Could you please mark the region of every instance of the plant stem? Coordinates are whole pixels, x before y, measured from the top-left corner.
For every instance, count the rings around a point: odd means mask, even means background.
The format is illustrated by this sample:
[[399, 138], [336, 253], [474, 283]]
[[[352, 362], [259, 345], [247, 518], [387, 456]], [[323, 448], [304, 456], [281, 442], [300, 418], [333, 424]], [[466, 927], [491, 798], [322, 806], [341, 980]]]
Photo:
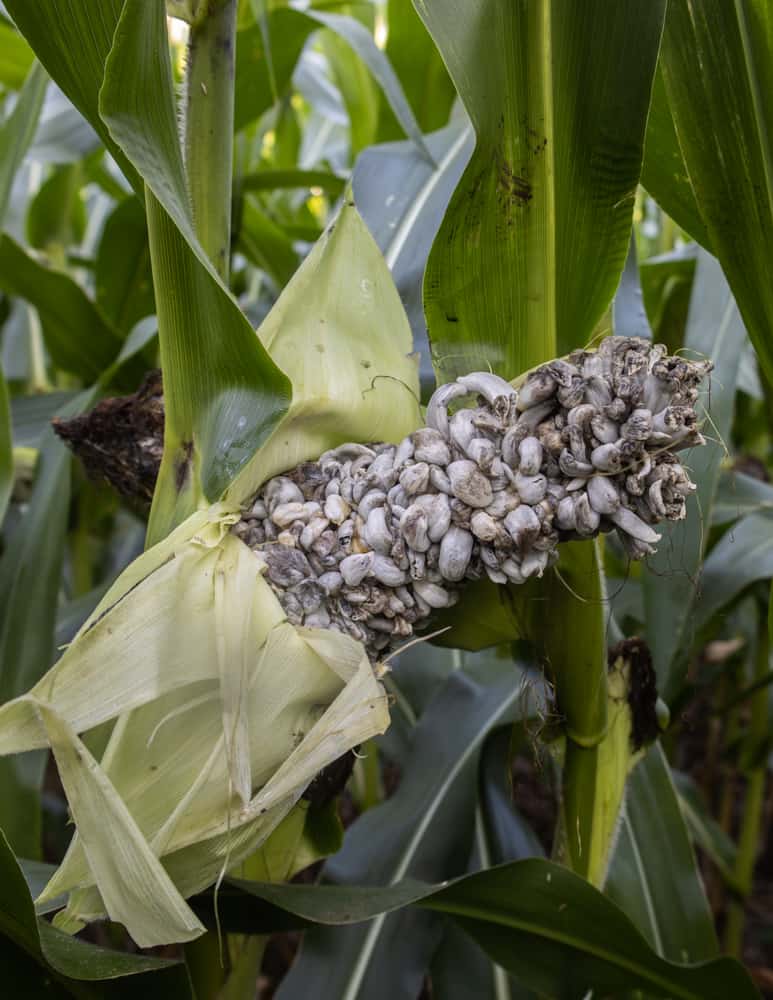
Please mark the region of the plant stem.
[[205, 1000], [216, 997], [226, 981], [229, 973], [221, 963], [221, 942], [218, 935], [214, 930], [207, 933], [184, 946], [185, 961], [190, 979], [193, 985], [196, 997]]
[[[766, 745], [768, 718], [768, 696], [767, 687], [762, 687], [754, 693], [751, 705], [751, 720], [746, 744], [753, 759], [752, 769], [748, 776], [735, 869], [735, 874], [742, 898], [729, 903], [725, 936], [725, 949], [731, 955], [740, 958], [742, 953], [745, 918], [745, 903], [752, 890], [754, 869], [759, 848], [759, 837], [763, 813], [767, 778], [766, 755], [760, 752]], [[762, 624], [755, 661], [755, 681], [768, 673], [769, 649], [769, 634], [767, 626]]]
[[184, 153], [195, 228], [202, 246], [223, 280], [228, 281], [230, 257], [231, 208], [233, 157], [235, 45], [237, 0], [209, 0], [208, 9], [190, 30], [186, 78]]

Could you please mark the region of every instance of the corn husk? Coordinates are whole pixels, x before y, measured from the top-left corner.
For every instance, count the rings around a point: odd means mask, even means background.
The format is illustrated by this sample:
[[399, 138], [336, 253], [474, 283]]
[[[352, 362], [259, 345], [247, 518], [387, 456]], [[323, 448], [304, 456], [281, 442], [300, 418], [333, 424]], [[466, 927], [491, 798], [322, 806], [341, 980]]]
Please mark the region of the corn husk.
[[412, 355], [412, 333], [394, 282], [378, 248], [352, 203], [347, 200], [335, 222], [328, 228], [281, 295], [258, 332], [273, 361], [291, 377], [294, 395], [288, 412], [269, 440], [227, 490], [226, 499], [238, 505], [253, 495], [265, 480], [346, 441], [396, 443], [423, 423], [420, 407], [417, 358]]
[[[3, 751], [52, 746], [77, 830], [64, 861], [40, 898], [74, 892], [62, 926], [106, 915], [124, 924], [142, 946], [191, 939], [203, 930], [183, 899], [212, 883], [225, 868], [242, 861], [288, 812], [317, 773], [351, 747], [385, 730], [389, 721], [386, 698], [360, 643], [340, 634], [291, 627], [262, 575], [263, 565], [243, 543], [223, 530], [233, 518], [220, 514], [176, 546], [163, 545], [169, 555], [109, 607], [97, 610], [55, 668], [27, 695], [0, 708]], [[97, 763], [76, 734], [119, 715], [102, 760]]]
[[[0, 755], [49, 746], [55, 755], [76, 830], [65, 859], [42, 894], [41, 901], [69, 892], [68, 906], [55, 918], [58, 927], [73, 932], [85, 922], [107, 916], [124, 924], [139, 945], [150, 946], [195, 938], [204, 930], [184, 899], [208, 886], [254, 851], [290, 811], [317, 773], [353, 747], [386, 730], [389, 720], [386, 695], [361, 644], [344, 634], [292, 626], [263, 576], [265, 563], [229, 530], [239, 518], [239, 504], [267, 477], [344, 440], [399, 439], [419, 423], [417, 366], [410, 356], [410, 330], [388, 270], [353, 206], [347, 205], [285, 291], [260, 334], [294, 384], [293, 404], [286, 418], [223, 501], [197, 512], [133, 563], [114, 584], [57, 663], [27, 694], [0, 707]], [[112, 720], [116, 721], [101, 761], [89, 752], [82, 734]]]

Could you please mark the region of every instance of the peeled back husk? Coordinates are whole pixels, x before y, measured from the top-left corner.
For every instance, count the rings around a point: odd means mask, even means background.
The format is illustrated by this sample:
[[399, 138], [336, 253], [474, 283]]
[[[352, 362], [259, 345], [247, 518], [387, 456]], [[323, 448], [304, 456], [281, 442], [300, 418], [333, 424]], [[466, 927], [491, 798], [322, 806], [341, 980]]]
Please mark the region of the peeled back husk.
[[[57, 922], [69, 929], [103, 915], [123, 923], [140, 946], [191, 939], [204, 931], [183, 898], [204, 888], [257, 847], [288, 812], [317, 773], [355, 745], [385, 730], [389, 720], [385, 694], [361, 645], [340, 633], [292, 628], [262, 575], [263, 565], [247, 547], [225, 531], [233, 516], [213, 511], [194, 517], [196, 530], [186, 539], [181, 531], [153, 551], [155, 567], [116, 600], [109, 594], [53, 669], [28, 694], [0, 708], [0, 751], [7, 753], [51, 745], [77, 830], [64, 861], [41, 896], [42, 901], [70, 891], [70, 903]], [[119, 715], [101, 763], [92, 758], [78, 734]]]

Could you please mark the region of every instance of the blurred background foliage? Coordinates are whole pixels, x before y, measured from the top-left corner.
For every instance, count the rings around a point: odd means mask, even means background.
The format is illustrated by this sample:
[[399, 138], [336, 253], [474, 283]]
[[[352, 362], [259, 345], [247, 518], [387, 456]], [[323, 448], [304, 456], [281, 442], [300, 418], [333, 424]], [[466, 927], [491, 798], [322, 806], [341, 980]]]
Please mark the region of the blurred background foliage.
[[[651, 336], [674, 353], [709, 356], [715, 364], [704, 429], [710, 444], [687, 461], [699, 489], [688, 520], [668, 530], [657, 557], [632, 565], [611, 539], [603, 547], [602, 646], [640, 635], [649, 643], [665, 710], [662, 737], [633, 772], [604, 891], [627, 915], [658, 957], [677, 963], [711, 960], [724, 952], [746, 961], [760, 990], [773, 994], [773, 871], [771, 786], [773, 695], [768, 613], [773, 563], [771, 260], [773, 248], [772, 22], [760, 3], [705, 2], [691, 21], [686, 1], [670, 4], [656, 71], [660, 23], [650, 22], [652, 66], [624, 76], [643, 106], [615, 105], [605, 112], [633, 136], [646, 125], [644, 146], [620, 172], [634, 223], [629, 245], [628, 215], [588, 218], [574, 245], [586, 177], [560, 179], [556, 225], [566, 232], [558, 249], [536, 243], [547, 281], [566, 274], [572, 254], [579, 255], [557, 298], [564, 317], [587, 307], [576, 328], [520, 316], [521, 337], [498, 342], [484, 275], [498, 255], [523, 253], [491, 227], [482, 266], [473, 262], [456, 216], [472, 163], [488, 170], [494, 146], [488, 93], [474, 82], [493, 25], [462, 24], [479, 47], [453, 47], [457, 5], [405, 1], [301, 4], [238, 0], [230, 289], [253, 328], [258, 326], [332, 217], [348, 185], [392, 272], [413, 329], [425, 397], [435, 380], [476, 354], [508, 374], [607, 332]], [[99, 133], [34, 58], [29, 14], [0, 3], [0, 425], [0, 700], [20, 694], [43, 674], [113, 581], [145, 545], [146, 516], [87, 475], [51, 431], [51, 419], [82, 413], [101, 397], [133, 392], [159, 360], [155, 297], [145, 208], [135, 169], [103, 130]], [[306, 861], [334, 854], [324, 872], [332, 882], [389, 884], [407, 876], [435, 883], [504, 862], [550, 856], [560, 796], [560, 751], [547, 738], [556, 720], [535, 651], [485, 606], [468, 603], [453, 643], [483, 652], [420, 646], [398, 658], [390, 682], [394, 725], [376, 745], [365, 747], [338, 808], [308, 809]], [[559, 980], [497, 960], [433, 909], [409, 908], [352, 927], [309, 929], [297, 960], [298, 935], [230, 939], [228, 962], [219, 973], [191, 949], [187, 966], [200, 996], [231, 996], [260, 971], [261, 996], [306, 996], [313, 982], [324, 997], [527, 997], [534, 982], [556, 996]], [[75, 996], [116, 996], [136, 973], [132, 988], [191, 996], [182, 967], [119, 954], [128, 945], [116, 927], [103, 928], [91, 939], [120, 950], [108, 954], [67, 948], [34, 913], [8, 851], [0, 909], [0, 944], [41, 988]], [[69, 837], [65, 804], [50, 760], [37, 753], [0, 761], [0, 824], [32, 888], [62, 855]], [[424, 275], [442, 273], [449, 257], [478, 269], [478, 285], [439, 299]], [[170, 16], [169, 45], [176, 84], [182, 86], [188, 26]], [[461, 335], [433, 315], [451, 295], [467, 318]], [[574, 964], [595, 954], [578, 921], [565, 960]], [[539, 971], [556, 959], [543, 955], [521, 925], [520, 949]], [[599, 910], [611, 950], [624, 954], [623, 926]], [[621, 61], [615, 26], [597, 4], [607, 35], [599, 44]], [[738, 982], [724, 966], [713, 995], [727, 996]], [[609, 275], [626, 256], [627, 263], [613, 302]], [[561, 630], [567, 619], [555, 608], [541, 626]], [[701, 57], [702, 73], [685, 72], [685, 51]], [[265, 858], [249, 878], [275, 875]], [[518, 25], [496, 21], [496, 31], [517, 33]], [[223, 898], [238, 916], [241, 896]], [[523, 302], [513, 270], [513, 302]]]

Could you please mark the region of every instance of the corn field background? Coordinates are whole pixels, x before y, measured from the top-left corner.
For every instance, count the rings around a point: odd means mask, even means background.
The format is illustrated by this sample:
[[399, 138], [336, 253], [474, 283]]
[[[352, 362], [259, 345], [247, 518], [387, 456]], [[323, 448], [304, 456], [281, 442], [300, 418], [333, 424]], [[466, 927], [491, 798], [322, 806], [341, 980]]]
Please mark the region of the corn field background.
[[[773, 996], [773, 6], [769, 0], [4, 0], [0, 2], [0, 966], [5, 997], [520, 1000], [523, 998]], [[259, 555], [280, 499], [298, 515], [308, 497], [285, 475], [317, 475], [331, 461], [322, 489], [364, 450], [407, 441], [409, 473], [449, 418], [426, 406], [440, 385], [481, 392], [477, 413], [489, 421], [616, 337], [663, 344], [672, 372], [712, 372], [666, 428], [636, 409], [675, 490], [653, 533], [603, 482], [573, 438], [561, 462], [572, 491], [595, 478], [611, 518], [568, 500], [569, 521], [521, 561], [483, 565], [440, 545], [439, 509], [428, 507], [423, 528], [444, 559], [449, 588], [421, 581], [431, 543], [415, 528], [411, 588], [387, 577], [369, 618], [293, 604]], [[306, 547], [359, 504], [336, 479]], [[524, 497], [541, 475], [541, 444], [514, 478]], [[350, 566], [372, 568], [380, 557], [347, 536]], [[449, 482], [451, 453], [432, 467], [433, 483]]]

